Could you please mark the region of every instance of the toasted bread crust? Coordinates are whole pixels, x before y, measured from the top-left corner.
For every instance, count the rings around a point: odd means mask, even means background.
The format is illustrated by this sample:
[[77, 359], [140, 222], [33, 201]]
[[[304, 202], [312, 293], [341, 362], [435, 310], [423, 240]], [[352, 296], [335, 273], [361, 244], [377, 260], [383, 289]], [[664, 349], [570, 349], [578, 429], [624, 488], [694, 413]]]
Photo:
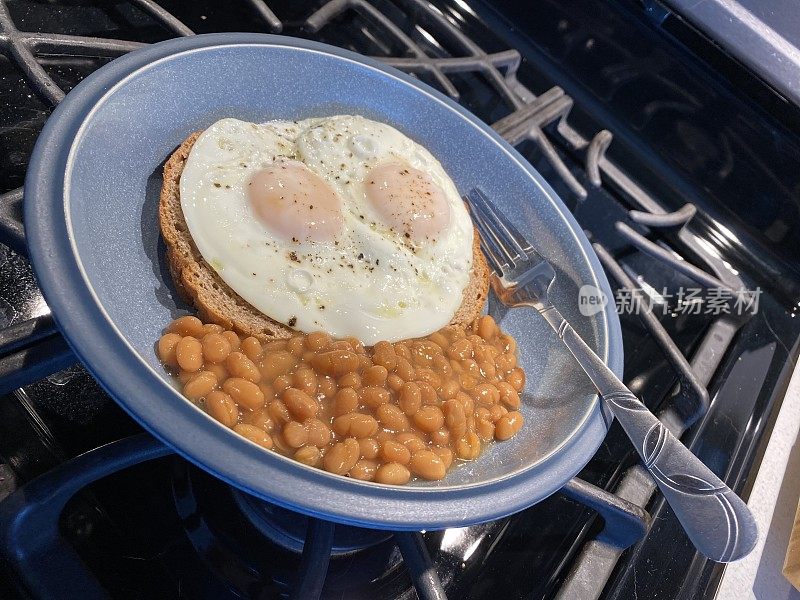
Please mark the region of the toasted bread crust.
[[[201, 320], [218, 324], [246, 336], [254, 336], [262, 340], [284, 339], [296, 334], [295, 330], [270, 318], [252, 306], [237, 294], [202, 257], [189, 232], [180, 203], [180, 177], [191, 149], [201, 132], [195, 132], [184, 141], [165, 163], [159, 209], [159, 218], [161, 233], [166, 245], [170, 273], [181, 298], [195, 307]], [[473, 245], [473, 264], [469, 282], [463, 293], [462, 303], [451, 321], [453, 325], [466, 325], [479, 316], [487, 296], [489, 284], [489, 268], [480, 249], [480, 240], [476, 230]]]

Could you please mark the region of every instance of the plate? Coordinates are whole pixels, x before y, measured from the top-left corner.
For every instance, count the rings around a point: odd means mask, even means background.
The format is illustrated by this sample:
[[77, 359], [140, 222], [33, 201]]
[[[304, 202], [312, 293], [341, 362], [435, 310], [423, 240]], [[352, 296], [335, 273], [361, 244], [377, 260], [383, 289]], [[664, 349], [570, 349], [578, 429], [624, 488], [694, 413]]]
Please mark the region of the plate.
[[446, 97], [408, 75], [351, 52], [305, 40], [258, 34], [210, 34], [166, 41], [126, 55], [99, 69], [75, 88], [55, 110], [37, 142], [25, 182], [25, 221], [30, 256], [48, 305], [71, 347], [112, 397], [147, 430], [194, 463], [242, 490], [290, 509], [344, 523], [377, 528], [412, 530], [464, 526], [505, 516], [536, 503], [560, 488], [586, 464], [602, 442], [611, 419], [583, 373], [542, 319], [530, 309], [503, 310], [490, 302], [490, 311], [519, 342], [521, 363], [529, 376], [522, 407], [527, 424], [513, 440], [494, 444], [476, 461], [454, 468], [443, 481], [396, 487], [341, 478], [262, 449], [226, 429], [180, 395], [158, 361], [153, 347], [166, 323], [189, 310], [177, 298], [167, 269], [156, 220], [163, 162], [188, 135], [225, 116], [254, 121], [354, 113], [391, 124], [429, 149], [441, 162], [462, 193], [477, 185], [532, 238], [558, 273], [551, 297], [576, 329], [619, 376], [622, 370], [622, 347], [619, 321], [611, 306], [588, 318], [578, 312], [578, 291], [584, 284], [598, 287], [611, 297], [609, 286], [598, 261], [578, 224], [540, 174], [486, 124]]

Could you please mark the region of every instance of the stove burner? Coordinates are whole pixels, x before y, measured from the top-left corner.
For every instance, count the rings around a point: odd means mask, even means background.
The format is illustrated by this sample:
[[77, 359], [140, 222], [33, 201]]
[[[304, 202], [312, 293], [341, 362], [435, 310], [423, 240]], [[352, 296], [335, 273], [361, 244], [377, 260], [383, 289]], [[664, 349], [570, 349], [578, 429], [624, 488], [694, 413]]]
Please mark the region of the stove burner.
[[[295, 553], [302, 553], [309, 521], [308, 517], [266, 502], [238, 490], [233, 490], [232, 494], [237, 505], [241, 511], [258, 530], [262, 534], [276, 544]], [[392, 536], [390, 532], [337, 524], [335, 529], [331, 555], [337, 556], [368, 548], [390, 540]]]

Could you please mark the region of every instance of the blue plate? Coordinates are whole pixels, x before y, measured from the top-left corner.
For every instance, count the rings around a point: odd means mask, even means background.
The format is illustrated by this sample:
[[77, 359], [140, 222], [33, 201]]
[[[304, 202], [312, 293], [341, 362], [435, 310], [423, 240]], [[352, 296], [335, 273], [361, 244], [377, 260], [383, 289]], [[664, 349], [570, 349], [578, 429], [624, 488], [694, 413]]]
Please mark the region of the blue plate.
[[299, 39], [257, 34], [214, 34], [171, 40], [128, 54], [101, 68], [76, 87], [52, 114], [36, 145], [25, 184], [25, 221], [30, 255], [44, 295], [63, 333], [82, 361], [116, 401], [148, 430], [195, 464], [245, 491], [288, 508], [340, 522], [370, 527], [415, 530], [469, 525], [510, 514], [538, 502], [561, 487], [582, 468], [603, 441], [610, 420], [586, 378], [538, 314], [521, 309], [500, 314], [502, 326], [517, 338], [528, 382], [523, 398], [526, 426], [513, 440], [492, 445], [479, 460], [454, 468], [444, 480], [397, 487], [361, 482], [314, 469], [260, 448], [225, 428], [181, 396], [157, 360], [153, 346], [165, 324], [188, 309], [177, 300], [165, 263], [156, 219], [163, 161], [190, 134], [225, 116], [255, 121], [355, 113], [392, 124], [437, 155], [462, 192], [478, 185], [528, 232], [559, 273], [552, 297], [576, 328], [619, 375], [622, 367], [622, 343], [617, 315], [609, 307], [588, 319], [578, 312], [578, 289], [588, 283], [611, 293], [597, 259], [577, 223], [541, 176], [490, 128], [448, 98], [403, 73], [351, 52]]

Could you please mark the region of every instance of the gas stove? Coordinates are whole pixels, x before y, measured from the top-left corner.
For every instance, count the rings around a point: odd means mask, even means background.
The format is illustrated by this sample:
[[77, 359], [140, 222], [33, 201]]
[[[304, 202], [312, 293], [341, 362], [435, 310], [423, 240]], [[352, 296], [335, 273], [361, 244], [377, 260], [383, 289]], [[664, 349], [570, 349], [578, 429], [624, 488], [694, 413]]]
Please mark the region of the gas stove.
[[[0, 0], [0, 353], [0, 501], [0, 593], [1, 597], [228, 598], [622, 598], [701, 598], [713, 596], [723, 568], [696, 553], [616, 423], [591, 463], [561, 491], [518, 515], [473, 527], [421, 533], [377, 532], [311, 520], [252, 498], [192, 466], [143, 432], [87, 374], [58, 333], [25, 257], [21, 186], [33, 144], [51, 110], [82, 78], [120, 54], [169, 37], [219, 31], [272, 32], [318, 40], [373, 56], [414, 75], [460, 102], [503, 135], [545, 176], [587, 232], [613, 286], [623, 329], [626, 383], [716, 473], [745, 498], [797, 357], [800, 260], [797, 158], [800, 154], [800, 110], [678, 15], [657, 2], [581, 0], [571, 3], [384, 0], [177, 2], [41, 2]], [[746, 311], [735, 310], [731, 295], [742, 288], [758, 292]]]

